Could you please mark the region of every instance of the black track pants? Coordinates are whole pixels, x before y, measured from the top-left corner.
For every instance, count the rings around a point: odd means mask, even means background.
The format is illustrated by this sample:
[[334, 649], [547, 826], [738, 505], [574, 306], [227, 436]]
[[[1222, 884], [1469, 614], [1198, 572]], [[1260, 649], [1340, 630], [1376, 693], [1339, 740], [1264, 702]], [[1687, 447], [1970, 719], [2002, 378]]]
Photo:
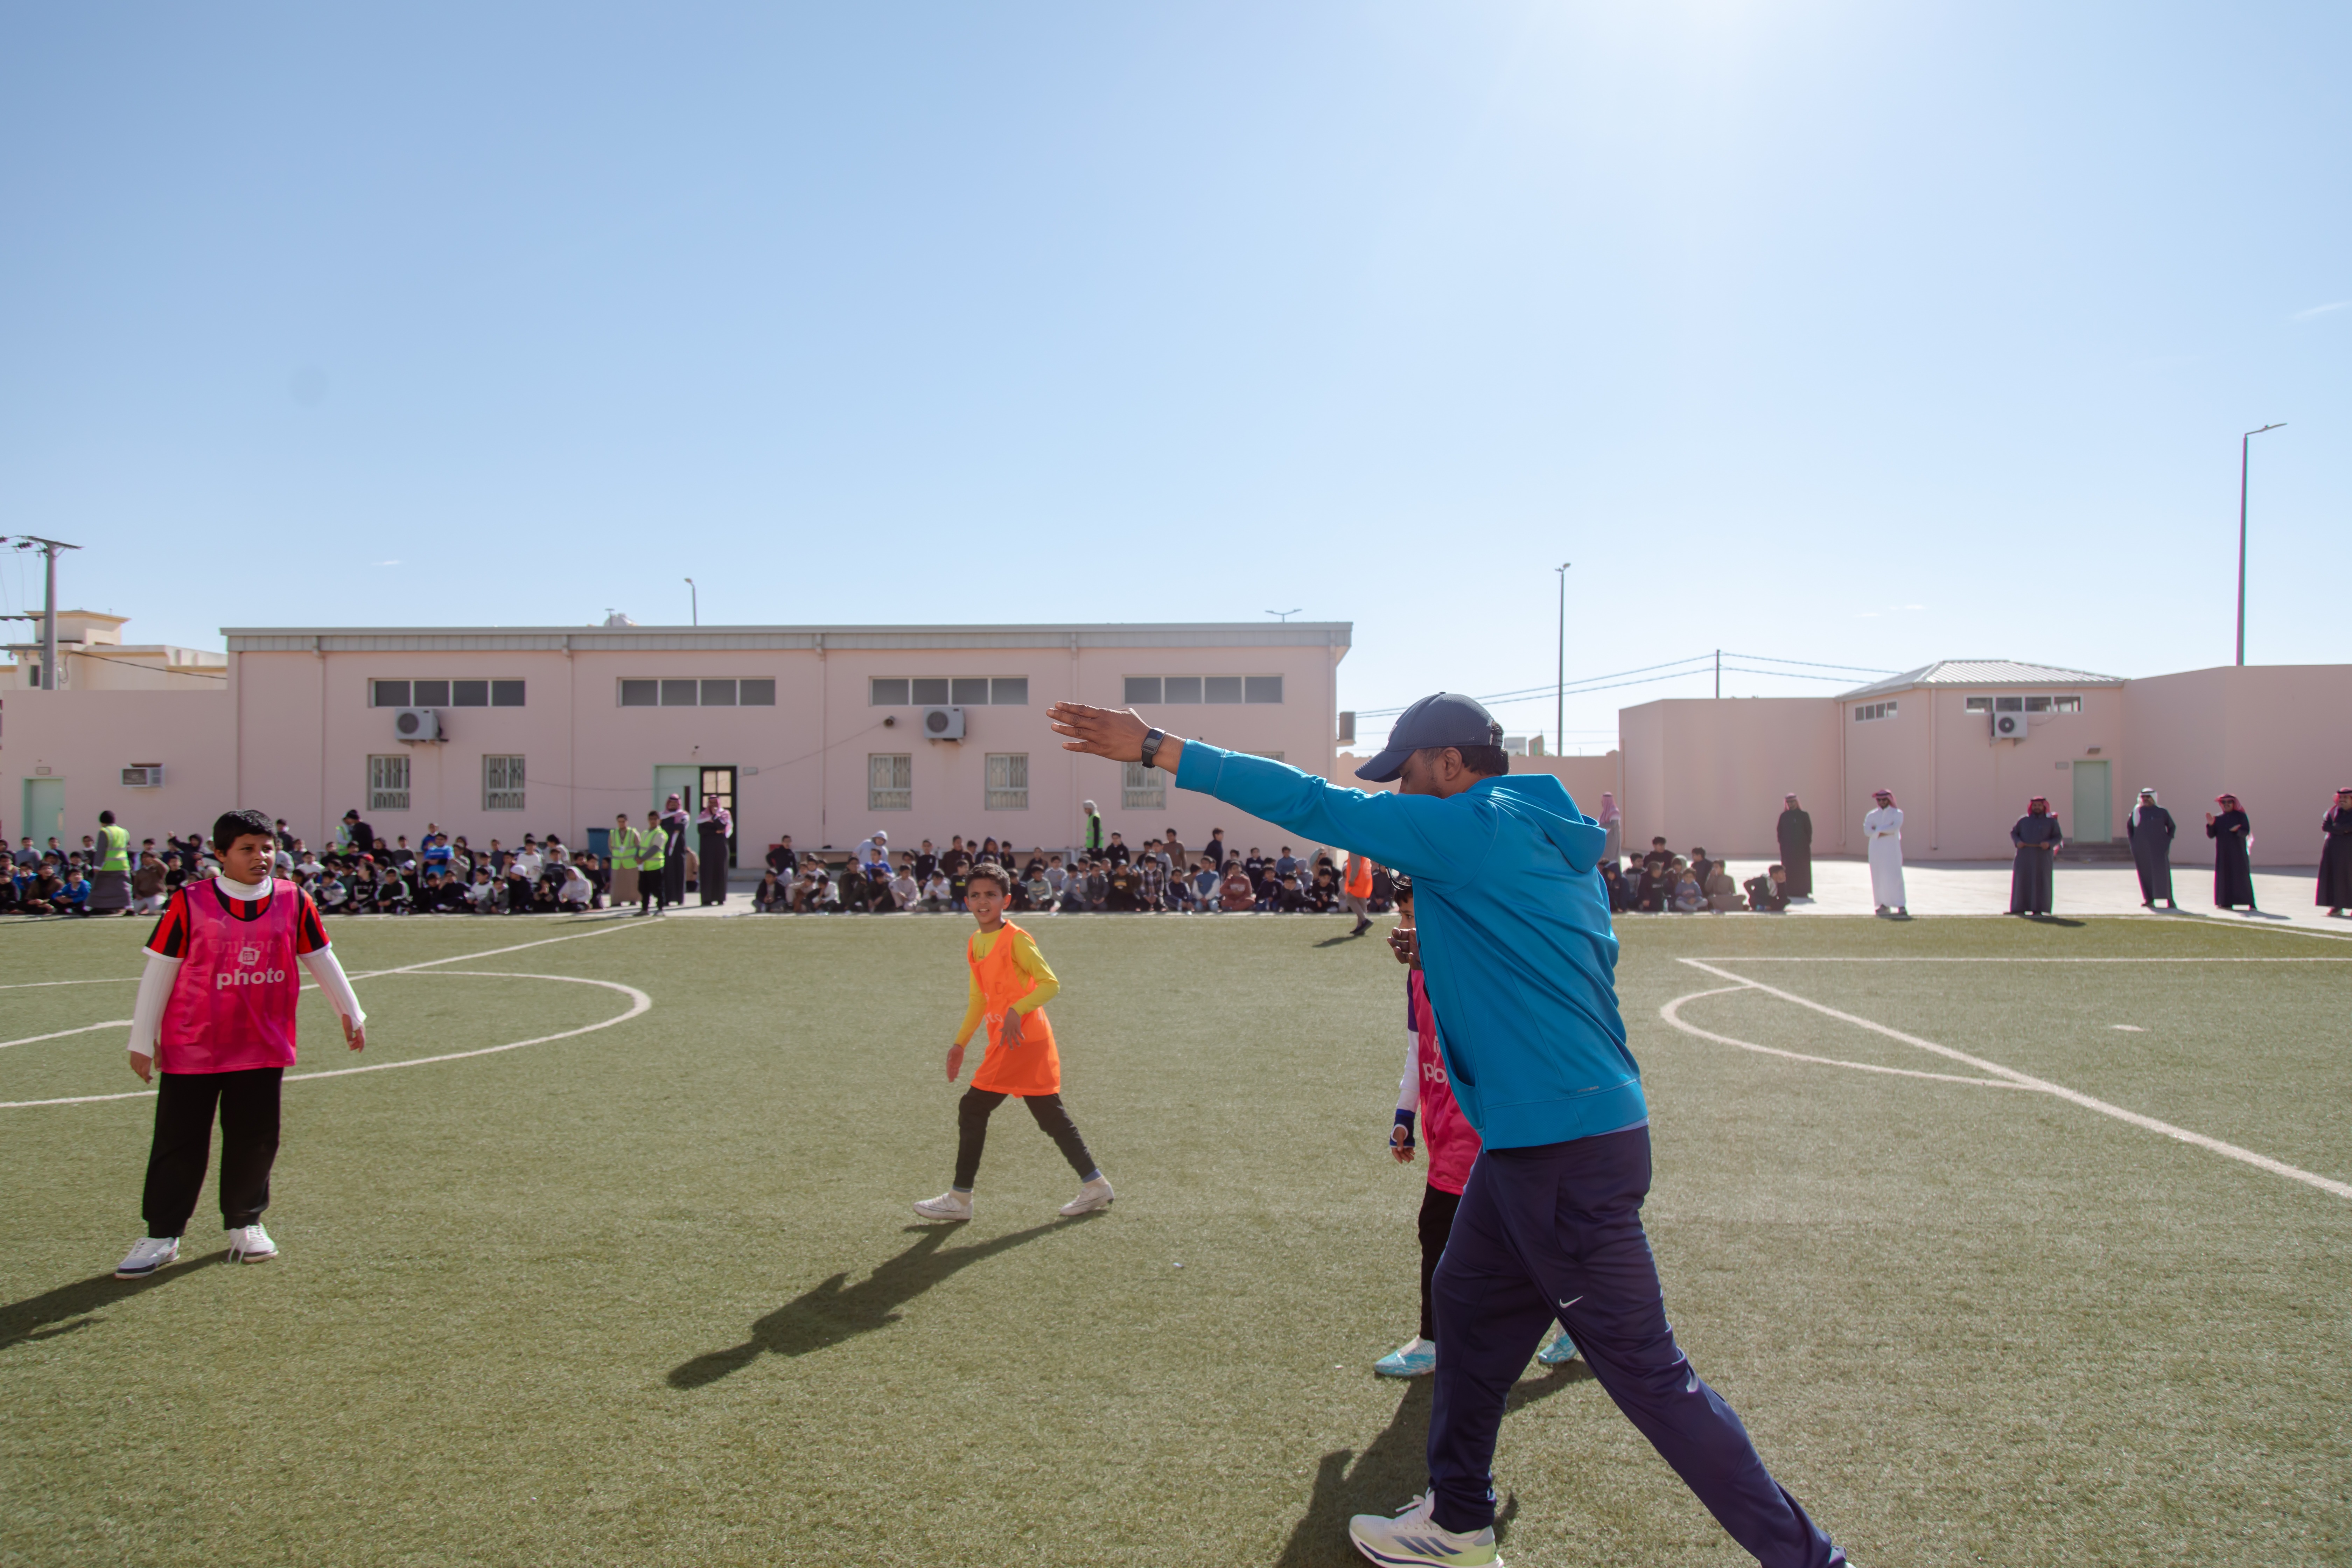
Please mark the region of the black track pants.
[[[958, 1102], [959, 1148], [952, 1184], [957, 1190], [969, 1191], [973, 1185], [984, 1146], [989, 1118], [1008, 1095], [973, 1088]], [[1057, 1094], [1022, 1097], [1038, 1125], [1054, 1141], [1074, 1170], [1083, 1179], [1097, 1173], [1097, 1167]]]
[[1461, 1199], [1458, 1194], [1447, 1193], [1433, 1185], [1425, 1185], [1423, 1201], [1418, 1215], [1418, 1229], [1421, 1250], [1421, 1310], [1419, 1336], [1427, 1342], [1436, 1338], [1432, 1303], [1432, 1280], [1445, 1248]]
[[214, 1073], [160, 1073], [155, 1125], [142, 1206], [150, 1237], [166, 1237], [182, 1236], [194, 1212], [207, 1168], [216, 1104], [223, 1147], [218, 1194], [225, 1227], [238, 1227], [257, 1222], [269, 1204], [269, 1177], [279, 1142], [282, 1067]]

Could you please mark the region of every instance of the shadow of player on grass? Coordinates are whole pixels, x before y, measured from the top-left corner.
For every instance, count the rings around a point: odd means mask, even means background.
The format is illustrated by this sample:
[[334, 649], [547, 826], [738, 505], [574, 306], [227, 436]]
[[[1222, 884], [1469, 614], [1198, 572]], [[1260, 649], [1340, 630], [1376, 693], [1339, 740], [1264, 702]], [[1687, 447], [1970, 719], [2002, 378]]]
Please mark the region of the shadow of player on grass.
[[966, 1267], [1050, 1233], [1097, 1216], [1088, 1215], [1052, 1221], [969, 1246], [944, 1247], [953, 1229], [943, 1226], [908, 1226], [921, 1232], [919, 1238], [856, 1285], [847, 1285], [848, 1272], [836, 1273], [756, 1321], [744, 1343], [700, 1355], [673, 1369], [667, 1376], [670, 1385], [683, 1389], [699, 1388], [742, 1369], [764, 1352], [793, 1357], [822, 1350], [898, 1321], [898, 1308]]
[[[1426, 1449], [1434, 1380], [1424, 1376], [1409, 1384], [1391, 1423], [1358, 1455], [1349, 1448], [1328, 1452], [1319, 1462], [1308, 1506], [1276, 1563], [1276, 1568], [1336, 1568], [1362, 1562], [1346, 1534], [1349, 1518], [1360, 1513], [1394, 1513], [1428, 1487]], [[1516, 1411], [1595, 1375], [1580, 1359], [1516, 1384], [1507, 1399], [1506, 1412]], [[1499, 1539], [1518, 1510], [1515, 1494], [1506, 1498], [1495, 1519]]]
[[0, 1307], [0, 1351], [25, 1342], [50, 1339], [87, 1328], [104, 1320], [95, 1314], [101, 1309], [227, 1259], [225, 1250], [133, 1279], [119, 1279], [110, 1274], [96, 1276]]

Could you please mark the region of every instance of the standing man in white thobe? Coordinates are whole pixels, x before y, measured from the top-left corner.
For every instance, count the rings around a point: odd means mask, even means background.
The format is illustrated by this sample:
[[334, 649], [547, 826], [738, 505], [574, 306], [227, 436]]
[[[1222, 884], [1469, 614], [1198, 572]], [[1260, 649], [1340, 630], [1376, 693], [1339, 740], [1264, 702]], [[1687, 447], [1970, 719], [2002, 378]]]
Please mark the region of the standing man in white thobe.
[[1876, 913], [1880, 917], [1907, 918], [1901, 846], [1902, 812], [1890, 791], [1884, 789], [1874, 791], [1875, 808], [1865, 815], [1864, 823]]

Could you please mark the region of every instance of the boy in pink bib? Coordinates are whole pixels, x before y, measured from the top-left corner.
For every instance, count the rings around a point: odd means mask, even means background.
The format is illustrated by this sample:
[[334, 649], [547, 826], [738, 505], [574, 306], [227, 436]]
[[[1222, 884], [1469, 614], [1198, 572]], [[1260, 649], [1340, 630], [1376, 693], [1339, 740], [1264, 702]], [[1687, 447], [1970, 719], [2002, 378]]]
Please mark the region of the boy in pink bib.
[[212, 839], [222, 867], [218, 878], [190, 883], [172, 896], [150, 942], [129, 1044], [130, 1066], [143, 1081], [160, 1069], [156, 1119], [142, 1205], [148, 1232], [116, 1269], [118, 1279], [146, 1276], [174, 1261], [205, 1175], [216, 1107], [223, 1142], [219, 1196], [232, 1260], [265, 1261], [278, 1251], [261, 1224], [278, 1140], [280, 1090], [284, 1070], [296, 1060], [296, 1012], [305, 970], [336, 1007], [351, 1050], [364, 1046], [364, 1016], [306, 891], [270, 874], [276, 841], [270, 822], [257, 811], [226, 813], [215, 824]]

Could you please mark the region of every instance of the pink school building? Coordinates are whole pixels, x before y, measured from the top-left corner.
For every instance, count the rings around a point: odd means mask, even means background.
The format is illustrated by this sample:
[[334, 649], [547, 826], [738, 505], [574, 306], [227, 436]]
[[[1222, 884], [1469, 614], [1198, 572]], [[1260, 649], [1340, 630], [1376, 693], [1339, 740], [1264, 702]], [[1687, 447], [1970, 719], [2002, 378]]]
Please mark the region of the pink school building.
[[1076, 841], [1083, 799], [1133, 844], [1172, 826], [1192, 845], [1220, 826], [1244, 848], [1274, 831], [1147, 773], [1061, 752], [1044, 715], [1060, 699], [1140, 707], [1182, 732], [1327, 773], [1335, 755], [1336, 667], [1350, 644], [1346, 622], [1233, 625], [436, 628], [227, 628], [226, 679], [204, 689], [8, 691], [0, 780], [14, 832], [77, 842], [108, 806], [140, 837], [201, 827], [231, 802], [266, 811], [319, 847], [346, 809], [358, 808], [378, 835], [419, 840], [428, 823], [476, 843], [553, 832], [576, 846], [624, 812], [637, 823], [669, 793], [720, 798], [736, 814], [738, 865], [756, 866], [766, 845], [789, 833], [799, 848], [851, 846], [878, 827], [901, 847], [960, 834], [1055, 849]]

